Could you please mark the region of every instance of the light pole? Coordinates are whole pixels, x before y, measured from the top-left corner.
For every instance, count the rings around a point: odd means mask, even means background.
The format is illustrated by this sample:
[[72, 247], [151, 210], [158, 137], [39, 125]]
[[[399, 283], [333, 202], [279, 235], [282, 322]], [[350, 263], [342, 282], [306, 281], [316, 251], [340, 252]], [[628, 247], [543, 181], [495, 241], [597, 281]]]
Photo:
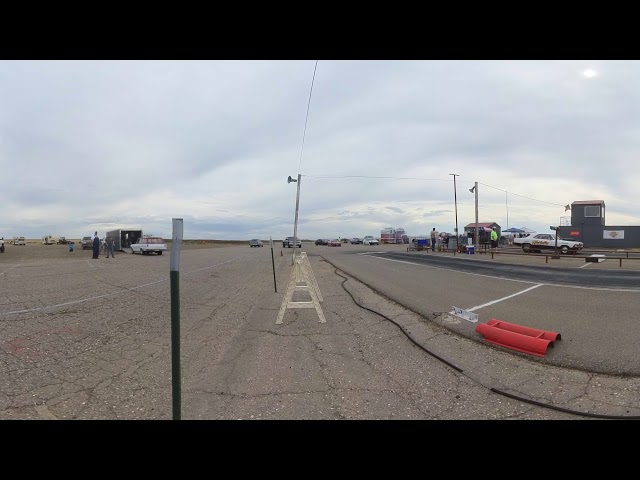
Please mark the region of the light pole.
[[509, 229], [509, 225], [508, 206], [508, 194], [506, 190], [505, 191], [505, 198], [506, 214], [506, 218], [507, 230]]
[[479, 247], [479, 236], [478, 213], [478, 182], [475, 182], [474, 187], [468, 190], [472, 193], [476, 192], [475, 193], [475, 236], [474, 243], [475, 245], [474, 252], [477, 252]]
[[461, 176], [457, 174], [449, 174], [453, 176], [454, 186], [454, 196], [455, 214], [456, 228], [455, 226], [456, 238], [456, 249], [458, 249], [458, 240], [459, 236], [458, 227], [457, 203], [457, 195], [456, 180], [456, 176]]
[[301, 178], [301, 174], [298, 175], [296, 180], [289, 176], [287, 182], [289, 183], [293, 182], [297, 182], [297, 186], [296, 205], [295, 211], [294, 230], [293, 246], [292, 267], [295, 262], [295, 250], [297, 243], [297, 228], [299, 205], [300, 190]]

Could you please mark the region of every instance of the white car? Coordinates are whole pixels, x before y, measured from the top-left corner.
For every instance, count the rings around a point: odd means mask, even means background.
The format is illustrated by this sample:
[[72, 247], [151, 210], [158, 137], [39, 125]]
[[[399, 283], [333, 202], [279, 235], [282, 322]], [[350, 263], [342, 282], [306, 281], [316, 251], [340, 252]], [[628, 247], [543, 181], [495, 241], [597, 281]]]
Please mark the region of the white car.
[[378, 239], [377, 239], [372, 236], [365, 236], [363, 239], [363, 245], [379, 245], [379, 243]]
[[132, 252], [133, 254], [137, 253], [144, 254], [156, 253], [161, 256], [163, 252], [167, 250], [166, 242], [160, 237], [144, 236], [135, 243], [131, 245]]
[[583, 249], [584, 246], [582, 242], [565, 239], [557, 237], [557, 245], [556, 242], [556, 235], [552, 234], [531, 234], [522, 238], [515, 238], [513, 241], [514, 245], [521, 245], [524, 252], [540, 252], [543, 250], [553, 250], [557, 247], [559, 252], [563, 254], [567, 254], [571, 252], [575, 253]]

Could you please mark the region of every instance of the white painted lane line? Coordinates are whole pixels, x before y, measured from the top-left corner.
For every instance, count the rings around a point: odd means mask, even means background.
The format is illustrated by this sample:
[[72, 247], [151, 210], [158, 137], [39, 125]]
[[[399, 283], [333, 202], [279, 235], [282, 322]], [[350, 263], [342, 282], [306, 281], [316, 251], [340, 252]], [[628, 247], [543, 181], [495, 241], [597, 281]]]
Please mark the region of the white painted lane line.
[[592, 263], [585, 263], [585, 264], [577, 268], [583, 268], [590, 265]]
[[413, 262], [387, 258], [374, 256], [372, 258], [406, 264], [421, 267], [447, 271], [468, 275], [483, 277], [488, 278], [497, 279], [522, 283], [533, 284], [537, 284], [537, 282], [527, 281], [523, 280], [511, 279], [488, 275], [468, 272], [464, 272], [454, 269], [436, 266], [422, 264]]
[[[467, 275], [477, 276], [507, 281], [532, 284], [537, 284], [537, 282], [528, 281], [481, 274], [467, 272], [463, 272], [459, 270], [411, 262], [374, 256], [370, 258], [401, 263], [421, 267], [429, 268], [457, 273]], [[611, 288], [603, 287], [590, 287], [578, 285], [570, 285], [550, 283], [544, 283], [543, 285], [564, 288], [580, 289], [601, 291], [624, 292], [639, 294], [640, 293], [640, 289]]]
[[545, 284], [538, 284], [524, 290], [502, 298], [493, 301], [477, 306], [465, 310], [472, 312], [478, 309], [489, 306], [525, 293], [539, 287]]
[[95, 267], [87, 260], [86, 259], [87, 264], [93, 268], [95, 269]]
[[[152, 285], [168, 281], [169, 277], [134, 287], [128, 288], [111, 293], [86, 298], [47, 306], [6, 312], [0, 312], [0, 316], [19, 314], [38, 311], [78, 304], [122, 294], [125, 291], [133, 291]], [[183, 273], [183, 275], [188, 275], [205, 270], [226, 264], [245, 257], [245, 255], [216, 264]], [[87, 259], [88, 263], [94, 268]]]
[[0, 273], [0, 275], [3, 275], [10, 270], [19, 266], [21, 265], [19, 264], [17, 264]]

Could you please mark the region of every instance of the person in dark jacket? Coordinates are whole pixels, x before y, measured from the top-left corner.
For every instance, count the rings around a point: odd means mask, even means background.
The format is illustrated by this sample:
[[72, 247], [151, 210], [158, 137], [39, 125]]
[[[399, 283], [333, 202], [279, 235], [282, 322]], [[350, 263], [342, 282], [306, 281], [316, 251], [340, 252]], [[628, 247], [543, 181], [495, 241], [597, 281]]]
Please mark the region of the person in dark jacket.
[[93, 259], [97, 259], [99, 258], [100, 244], [100, 239], [96, 230], [92, 243], [93, 255]]
[[106, 252], [106, 256], [108, 259], [110, 254], [112, 259], [113, 257], [114, 259], [114, 242], [113, 238], [109, 235], [107, 235], [105, 242]]

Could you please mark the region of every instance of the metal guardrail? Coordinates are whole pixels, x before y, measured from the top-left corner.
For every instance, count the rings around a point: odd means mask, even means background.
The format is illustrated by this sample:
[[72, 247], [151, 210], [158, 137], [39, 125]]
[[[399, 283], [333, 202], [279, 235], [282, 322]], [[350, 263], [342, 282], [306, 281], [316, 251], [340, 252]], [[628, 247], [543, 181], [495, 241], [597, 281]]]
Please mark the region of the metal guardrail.
[[[507, 255], [522, 256], [545, 257], [545, 263], [548, 263], [550, 257], [554, 259], [565, 257], [590, 259], [592, 254], [605, 254], [605, 260], [619, 260], [619, 267], [622, 267], [622, 260], [640, 260], [640, 252], [617, 251], [603, 250], [589, 250], [589, 254], [579, 254], [575, 251], [564, 254], [557, 252], [540, 253], [524, 252], [521, 248], [517, 247], [501, 246], [498, 251], [489, 251], [482, 248], [475, 251], [479, 254], [490, 254], [492, 259], [495, 258], [494, 255]], [[438, 247], [437, 251], [453, 252], [454, 255], [464, 253], [454, 248], [443, 249]], [[430, 246], [423, 249], [416, 248], [411, 245], [407, 247], [407, 252], [412, 251], [431, 251]], [[504, 251], [508, 249], [513, 251]]]
[[[589, 255], [583, 254], [579, 255], [578, 252], [570, 252], [567, 254], [562, 254], [559, 252], [542, 253], [522, 252], [507, 252], [503, 251], [497, 252], [496, 251], [488, 252], [482, 250], [477, 253], [484, 254], [491, 254], [491, 258], [494, 259], [496, 254], [501, 255], [527, 256], [540, 257], [545, 257], [545, 263], [548, 263], [549, 257], [556, 259], [564, 257], [577, 258], [583, 258], [585, 259], [592, 258], [591, 255], [598, 254], [605, 254], [605, 259], [612, 260], [619, 259], [619, 267], [622, 267], [622, 260], [628, 260], [632, 261], [636, 260], [640, 260], [640, 252], [622, 252], [600, 251], [589, 251]], [[629, 254], [634, 254], [638, 256], [630, 257]]]

